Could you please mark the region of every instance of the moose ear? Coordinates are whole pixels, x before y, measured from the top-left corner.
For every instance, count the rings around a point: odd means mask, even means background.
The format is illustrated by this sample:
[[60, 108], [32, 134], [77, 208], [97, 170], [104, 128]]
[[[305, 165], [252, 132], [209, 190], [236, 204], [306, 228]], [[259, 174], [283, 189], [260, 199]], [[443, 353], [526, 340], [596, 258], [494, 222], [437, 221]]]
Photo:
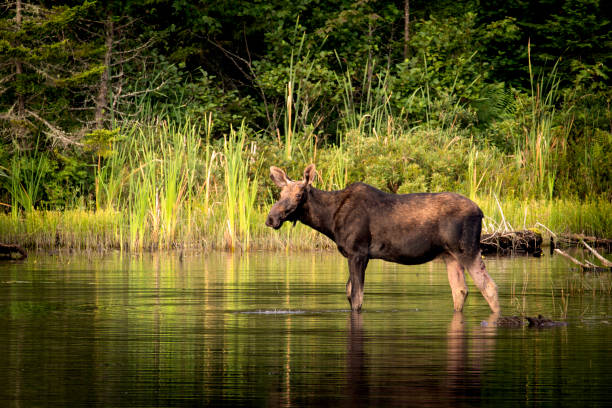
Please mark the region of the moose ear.
[[286, 173], [281, 169], [277, 167], [271, 165], [270, 170], [270, 174], [271, 178], [274, 182], [279, 188], [282, 188], [289, 184], [291, 180], [287, 177]]
[[304, 181], [306, 185], [311, 184], [312, 184], [316, 176], [316, 172], [315, 165], [311, 164], [306, 167], [306, 168], [304, 172]]

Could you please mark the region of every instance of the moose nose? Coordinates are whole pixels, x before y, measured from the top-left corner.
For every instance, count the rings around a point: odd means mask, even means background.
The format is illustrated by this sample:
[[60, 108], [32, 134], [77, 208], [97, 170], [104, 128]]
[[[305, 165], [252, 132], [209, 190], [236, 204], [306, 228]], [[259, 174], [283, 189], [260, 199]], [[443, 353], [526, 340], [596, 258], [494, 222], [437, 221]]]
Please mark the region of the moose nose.
[[267, 225], [265, 226], [271, 227], [275, 229], [279, 229], [281, 225], [281, 224], [280, 220], [269, 215], [266, 220], [265, 224]]

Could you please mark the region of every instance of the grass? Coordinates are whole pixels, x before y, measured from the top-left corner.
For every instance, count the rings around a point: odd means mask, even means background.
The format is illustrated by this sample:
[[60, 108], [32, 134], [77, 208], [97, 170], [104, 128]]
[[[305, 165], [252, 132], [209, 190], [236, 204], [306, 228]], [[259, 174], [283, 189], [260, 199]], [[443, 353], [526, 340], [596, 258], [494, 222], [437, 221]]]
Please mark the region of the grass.
[[485, 215], [483, 230], [487, 232], [492, 232], [499, 229], [502, 222], [502, 215], [511, 230], [534, 228], [547, 235], [545, 229], [538, 227], [540, 223], [557, 234], [564, 233], [582, 233], [593, 236], [606, 237], [612, 236], [612, 203], [602, 198], [585, 201], [573, 199], [541, 199], [523, 200], [508, 198], [501, 201], [499, 206], [494, 197], [488, 196], [475, 198]]
[[255, 201], [257, 195], [259, 167], [256, 163], [253, 167], [253, 174], [249, 174], [251, 170], [250, 160], [254, 158], [256, 151], [256, 144], [247, 145], [245, 127], [241, 127], [238, 131], [231, 129], [229, 136], [224, 139], [223, 150], [223, 166], [225, 195], [224, 200], [225, 219], [227, 223], [227, 228], [225, 236], [226, 247], [233, 251], [239, 246], [248, 250], [250, 245]]
[[[30, 248], [47, 250], [61, 248], [81, 250], [102, 250], [119, 249], [137, 251], [156, 249], [187, 248], [198, 250], [220, 249], [241, 250], [271, 249], [276, 250], [302, 250], [335, 248], [329, 239], [298, 223], [295, 227], [287, 224], [278, 232], [264, 226], [269, 204], [257, 205], [253, 203], [256, 182], [243, 180], [250, 192], [241, 198], [234, 195], [227, 195], [227, 200], [221, 203], [213, 199], [215, 208], [204, 208], [201, 202], [194, 202], [189, 213], [184, 207], [174, 211], [167, 219], [172, 232], [161, 238], [162, 224], [154, 221], [155, 201], [149, 201], [145, 198], [134, 201], [129, 208], [122, 210], [115, 209], [50, 211], [35, 210], [22, 214], [17, 220], [9, 214], [0, 214], [0, 234], [5, 242], [14, 242]], [[556, 233], [569, 232], [582, 232], [589, 235], [610, 236], [612, 204], [601, 200], [592, 202], [535, 200], [531, 201], [509, 200], [500, 203], [507, 223], [516, 229], [537, 228], [547, 237], [547, 231], [538, 227], [537, 223], [541, 223]], [[476, 198], [486, 215], [483, 232], [487, 232], [501, 224], [502, 220], [497, 204], [488, 197]], [[143, 181], [138, 181], [144, 197], [155, 198], [152, 188]]]
[[11, 197], [11, 210], [13, 217], [17, 217], [17, 214], [20, 208], [26, 211], [32, 211], [42, 191], [41, 180], [45, 172], [49, 171], [46, 167], [46, 161], [44, 155], [35, 149], [33, 157], [29, 160], [23, 160], [20, 154], [12, 157], [10, 169], [10, 182], [8, 185], [9, 194]]
[[[182, 116], [180, 110], [165, 109], [163, 116], [156, 116], [157, 107], [143, 101], [139, 120], [118, 126], [104, 141], [104, 159], [98, 151], [93, 200], [81, 196], [80, 204], [61, 212], [44, 210], [37, 202], [43, 193], [42, 179], [47, 169], [44, 155], [36, 153], [28, 158], [14, 157], [10, 166], [0, 167], [1, 175], [7, 174], [10, 181], [3, 186], [10, 198], [10, 214], [0, 214], [1, 239], [34, 248], [115, 249], [135, 251], [181, 248], [245, 250], [260, 249], [304, 249], [332, 247], [329, 240], [303, 226], [274, 231], [264, 227], [264, 219], [278, 191], [266, 178], [269, 165], [283, 166], [291, 176], [300, 178], [305, 165], [315, 161], [318, 171], [317, 187], [325, 189], [340, 189], [354, 181], [365, 181], [381, 189], [398, 193], [452, 191], [463, 193], [478, 203], [485, 213], [484, 231], [533, 228], [560, 233], [571, 232], [612, 238], [612, 205], [608, 197], [575, 198], [558, 196], [557, 160], [566, 148], [570, 124], [559, 124], [556, 106], [559, 84], [554, 68], [549, 76], [534, 77], [530, 66], [531, 94], [510, 101], [516, 114], [508, 138], [513, 144], [510, 152], [497, 148], [471, 130], [454, 126], [460, 112], [460, 98], [449, 97], [443, 104], [432, 99], [428, 83], [413, 92], [407, 103], [422, 102], [428, 107], [425, 124], [413, 127], [406, 122], [403, 111], [393, 116], [389, 71], [373, 76], [375, 61], [368, 61], [361, 76], [348, 70], [335, 80], [340, 90], [336, 139], [318, 145], [315, 131], [326, 112], [313, 113], [312, 107], [319, 95], [314, 77], [315, 61], [302, 36], [289, 66], [284, 105], [284, 129], [272, 137], [260, 137], [243, 125], [214, 140], [212, 113], [195, 119]], [[434, 106], [447, 106], [434, 115], [444, 119], [439, 123], [432, 119]], [[458, 67], [456, 82], [462, 67]]]
[[[22, 171], [13, 170], [13, 204], [9, 214], [0, 214], [0, 235], [3, 241], [41, 249], [65, 248], [98, 250], [115, 249], [134, 251], [181, 248], [242, 250], [271, 249], [293, 250], [334, 247], [328, 239], [303, 226], [275, 231], [265, 227], [264, 220], [278, 190], [267, 179], [267, 167], [279, 164], [287, 167], [289, 176], [300, 177], [306, 163], [297, 160], [283, 161], [286, 146], [253, 137], [244, 126], [231, 130], [220, 142], [211, 141], [213, 123], [210, 114], [199, 126], [187, 121], [180, 124], [158, 119], [148, 125], [134, 124], [122, 130], [111, 146], [112, 153], [96, 169], [95, 197], [90, 210], [79, 207], [58, 212], [45, 210], [20, 202], [22, 190], [33, 196], [39, 186], [42, 159], [34, 160], [26, 178], [21, 178]], [[574, 198], [551, 198], [542, 193], [530, 197], [512, 187], [530, 180], [528, 172], [512, 171], [514, 157], [505, 157], [475, 143], [460, 132], [403, 131], [393, 126], [379, 132], [373, 125], [369, 131], [378, 136], [367, 136], [353, 128], [340, 144], [321, 147], [317, 155], [318, 187], [325, 189], [342, 189], [350, 182], [363, 180], [383, 189], [399, 188], [399, 193], [449, 190], [464, 193], [479, 204], [486, 216], [482, 231], [535, 228], [546, 236], [549, 229], [556, 234], [570, 232], [605, 237], [612, 237], [612, 203], [603, 196], [582, 200]]]
[[[30, 248], [45, 249], [63, 248], [97, 250], [116, 249], [138, 252], [148, 250], [180, 248], [246, 250], [266, 249], [289, 250], [333, 248], [331, 241], [304, 226], [286, 226], [279, 232], [265, 227], [264, 220], [278, 190], [267, 179], [267, 167], [279, 164], [287, 167], [289, 176], [301, 177], [305, 162], [282, 162], [286, 146], [253, 138], [244, 126], [230, 131], [221, 142], [211, 141], [213, 123], [210, 114], [199, 126], [188, 122], [180, 124], [158, 119], [149, 125], [135, 124], [121, 130], [122, 136], [113, 141], [112, 152], [96, 170], [95, 202], [91, 210], [79, 207], [59, 212], [14, 205], [9, 213], [0, 215], [0, 235], [5, 243], [17, 243]], [[405, 131], [393, 127], [377, 136], [365, 136], [357, 130], [350, 130], [351, 138], [360, 139], [358, 145], [345, 138], [340, 144], [321, 147], [317, 156], [318, 178], [315, 185], [324, 189], [342, 189], [351, 181], [364, 180], [384, 190], [394, 185], [402, 192], [453, 190], [466, 194], [479, 204], [486, 216], [483, 225], [483, 231], [536, 228], [546, 237], [549, 229], [556, 234], [570, 232], [605, 237], [612, 237], [612, 203], [603, 197], [581, 200], [574, 198], [548, 198], [546, 194], [530, 197], [509, 187], [525, 181], [520, 171], [511, 172], [513, 157], [505, 158], [476, 144], [459, 133], [418, 130]], [[35, 190], [38, 177], [36, 171], [42, 164], [36, 160], [25, 181], [13, 176], [15, 186], [30, 183]]]

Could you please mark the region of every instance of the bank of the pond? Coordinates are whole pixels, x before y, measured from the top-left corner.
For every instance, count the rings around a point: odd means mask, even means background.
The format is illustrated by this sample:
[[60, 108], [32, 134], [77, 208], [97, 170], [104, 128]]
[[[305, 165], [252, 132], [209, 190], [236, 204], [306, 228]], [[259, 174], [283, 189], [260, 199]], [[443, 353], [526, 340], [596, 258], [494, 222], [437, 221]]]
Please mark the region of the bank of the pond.
[[[116, 249], [133, 252], [162, 249], [233, 250], [237, 251], [266, 249], [291, 251], [332, 248], [333, 244], [324, 236], [298, 223], [295, 227], [288, 222], [279, 232], [265, 227], [264, 221], [269, 207], [263, 206], [255, 209], [246, 228], [239, 234], [230, 229], [230, 223], [223, 211], [199, 211], [196, 206], [188, 215], [177, 210], [177, 216], [171, 232], [166, 224], [157, 222], [155, 215], [151, 210], [146, 213], [143, 220], [134, 221], [134, 217], [127, 211], [101, 210], [32, 211], [19, 214], [0, 214], [0, 241], [7, 244], [18, 244], [29, 249], [45, 250], [62, 249], [87, 250], [109, 250]], [[606, 238], [612, 237], [612, 203], [602, 199], [585, 202], [574, 200], [506, 200], [499, 203], [495, 197], [477, 197], [476, 201], [485, 213], [482, 232], [506, 231], [522, 229], [536, 229], [542, 234], [546, 244], [550, 234], [577, 233]]]

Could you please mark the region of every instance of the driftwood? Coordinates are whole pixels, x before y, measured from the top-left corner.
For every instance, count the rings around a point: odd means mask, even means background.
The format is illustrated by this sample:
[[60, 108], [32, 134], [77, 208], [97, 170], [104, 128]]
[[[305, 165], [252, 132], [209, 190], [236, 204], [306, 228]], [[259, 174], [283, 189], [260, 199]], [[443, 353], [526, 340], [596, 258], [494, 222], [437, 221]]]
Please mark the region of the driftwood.
[[[557, 236], [555, 241], [551, 243], [556, 247], [574, 247], [581, 246], [583, 242], [591, 246], [590, 247], [603, 249], [607, 252], [612, 252], [612, 239], [594, 237], [581, 234], [562, 234]], [[552, 236], [551, 239], [552, 242]]]
[[576, 265], [580, 267], [583, 272], [612, 272], [612, 262], [609, 261], [601, 255], [594, 249], [587, 244], [586, 242], [582, 241], [582, 244], [601, 262], [603, 266], [600, 266], [586, 260], [582, 262], [567, 253], [559, 248], [555, 248], [555, 252], [561, 255]]
[[610, 267], [612, 267], [612, 262], [609, 261], [601, 255], [584, 241], [582, 241], [582, 244], [605, 266]]
[[27, 257], [27, 253], [24, 249], [17, 245], [5, 244], [0, 244], [0, 259], [24, 259]]
[[542, 237], [540, 233], [529, 230], [518, 230], [520, 231], [502, 232], [496, 232], [492, 234], [482, 234], [480, 242], [481, 251], [483, 255], [491, 254], [500, 254], [504, 255], [516, 253], [525, 253], [537, 256], [542, 255]]

